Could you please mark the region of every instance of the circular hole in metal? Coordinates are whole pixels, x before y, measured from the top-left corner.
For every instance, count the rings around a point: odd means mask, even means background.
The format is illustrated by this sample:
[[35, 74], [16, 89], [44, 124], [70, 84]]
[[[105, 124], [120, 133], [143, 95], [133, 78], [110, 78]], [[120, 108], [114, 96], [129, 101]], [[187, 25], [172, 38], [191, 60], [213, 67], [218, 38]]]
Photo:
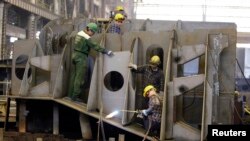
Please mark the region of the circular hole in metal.
[[[19, 56], [18, 56], [15, 62], [16, 62], [15, 71], [15, 73], [18, 79], [22, 80], [23, 78], [24, 73], [25, 71], [25, 67], [28, 60], [28, 56], [26, 55], [21, 55]], [[26, 77], [30, 77], [31, 73], [31, 69], [29, 68], [28, 72], [28, 76]]]
[[122, 75], [120, 75], [122, 74], [116, 71], [112, 71], [108, 73], [107, 73], [105, 77], [104, 78], [104, 84], [107, 89], [111, 91], [117, 91], [121, 89], [124, 83], [124, 79]]
[[25, 65], [27, 63], [28, 59], [28, 55], [21, 55], [17, 57], [16, 62], [16, 66], [17, 64], [21, 64]]

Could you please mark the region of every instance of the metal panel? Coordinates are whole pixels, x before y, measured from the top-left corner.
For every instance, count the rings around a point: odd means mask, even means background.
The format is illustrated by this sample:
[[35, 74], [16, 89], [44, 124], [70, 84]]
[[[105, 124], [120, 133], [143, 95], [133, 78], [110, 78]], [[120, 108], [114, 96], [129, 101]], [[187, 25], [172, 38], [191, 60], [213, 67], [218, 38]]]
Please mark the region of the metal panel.
[[[103, 92], [102, 96], [103, 104], [103, 112], [106, 114], [108, 114], [116, 110], [122, 110], [124, 109], [125, 99], [126, 93], [125, 93], [128, 86], [128, 74], [129, 70], [128, 66], [130, 58], [130, 52], [126, 51], [122, 52], [115, 52], [115, 55], [112, 57], [104, 56], [104, 62], [103, 73], [105, 78], [106, 76], [109, 72], [114, 71], [118, 72], [122, 75], [123, 79], [124, 82], [122, 88], [117, 91], [112, 91], [108, 90], [106, 86], [104, 84], [103, 88], [102, 92]], [[122, 115], [120, 112], [118, 116], [120, 119]]]
[[174, 133], [175, 141], [184, 141], [182, 140], [189, 141], [199, 141], [200, 139], [200, 131], [195, 128], [192, 128], [194, 127], [188, 125], [183, 122], [176, 122], [174, 125], [174, 129], [173, 127]]
[[[46, 81], [46, 75], [47, 73], [38, 69], [35, 69], [35, 67], [30, 65], [30, 61], [32, 57], [43, 56], [44, 54], [39, 42], [35, 39], [36, 40], [20, 40], [15, 42], [14, 45], [14, 52], [12, 66], [12, 83], [12, 94], [14, 95], [18, 95], [18, 94], [27, 96], [28, 95], [28, 91], [31, 87]], [[24, 71], [23, 75], [19, 75], [20, 80], [16, 75], [16, 70], [18, 73], [17, 69], [21, 69], [20, 72]], [[21, 82], [20, 78], [21, 79], [23, 80]]]
[[[11, 82], [12, 82], [11, 88], [13, 96], [14, 95], [18, 95], [21, 83], [21, 81], [17, 76], [15, 70], [18, 66], [16, 65], [17, 61], [16, 63], [18, 57], [20, 57], [20, 55], [24, 55], [29, 56], [29, 54], [34, 46], [35, 46], [35, 40], [29, 40], [28, 42], [24, 40], [19, 40], [15, 42], [14, 43], [14, 49], [12, 65], [12, 78]], [[25, 64], [21, 65], [23, 66], [18, 65], [24, 69], [25, 68]]]
[[50, 62], [51, 58], [51, 56], [43, 56], [41, 57], [34, 57], [30, 59], [30, 61], [31, 65], [32, 65], [39, 68], [44, 70], [49, 71], [51, 70]]
[[173, 49], [173, 52], [175, 56], [173, 57], [180, 57], [180, 62], [179, 60], [178, 64], [183, 64], [191, 60], [200, 56], [205, 53], [205, 45], [203, 44], [199, 44], [195, 45], [187, 45], [176, 48], [178, 49]]
[[202, 124], [204, 127], [204, 131], [200, 134], [204, 137], [206, 137], [208, 132], [208, 125], [211, 125], [212, 123], [212, 110], [213, 96], [212, 98], [213, 94], [212, 91], [213, 93], [213, 91], [208, 82], [206, 80], [205, 86], [206, 84], [206, 92], [205, 92], [206, 94], [205, 99], [203, 96], [203, 100], [205, 100], [204, 111], [203, 110], [204, 114], [204, 120]]
[[30, 89], [30, 95], [32, 96], [36, 96], [34, 97], [38, 96], [36, 97], [41, 96], [48, 96], [49, 92], [49, 82], [45, 81], [44, 82], [35, 86], [31, 88]]
[[61, 55], [55, 55], [52, 57], [53, 59], [51, 62], [51, 77], [50, 82], [51, 80], [51, 87], [50, 89], [52, 93], [53, 91], [53, 98], [61, 98], [67, 95], [68, 89], [68, 85], [69, 84], [64, 82], [68, 82], [68, 77], [70, 73], [70, 65], [71, 61], [70, 60], [71, 52], [71, 48], [69, 47], [65, 47]]
[[[97, 60], [95, 63], [94, 68], [92, 74], [91, 82], [90, 86], [89, 95], [87, 103], [87, 111], [91, 111], [97, 109], [99, 101], [98, 90], [98, 70], [101, 70], [99, 69], [98, 68], [98, 64], [99, 60]], [[98, 59], [100, 58], [96, 58]]]
[[[134, 91], [130, 89], [129, 90], [128, 82], [130, 70], [129, 71], [128, 65], [130, 60], [131, 54], [129, 51], [124, 51], [122, 52], [114, 52], [114, 56], [110, 57], [106, 55], [104, 56], [100, 55], [96, 61], [95, 64], [92, 77], [91, 82], [88, 101], [87, 104], [87, 110], [89, 111], [98, 109], [102, 110], [103, 108], [103, 114], [108, 114], [114, 111], [118, 110], [129, 109], [134, 109], [133, 105], [135, 105], [135, 100], [129, 100], [133, 97], [132, 99], [134, 99]], [[109, 76], [107, 75], [111, 72], [116, 72], [120, 74], [122, 78], [116, 80], [121, 82], [123, 78], [123, 85], [118, 89], [115, 91], [111, 90], [105, 86], [105, 84], [104, 79]], [[121, 121], [123, 117], [124, 118], [123, 123], [127, 122], [127, 115], [122, 115], [124, 114], [120, 112], [116, 117], [118, 117]], [[97, 87], [97, 85], [101, 85], [101, 87]], [[102, 59], [104, 59], [102, 65]]]
[[[177, 96], [183, 93], [184, 92], [185, 92], [194, 88], [200, 85], [204, 82], [204, 74], [199, 74], [201, 75], [197, 75], [186, 77], [180, 77], [174, 78], [173, 82], [174, 84], [174, 95]], [[190, 83], [191, 82], [193, 83]]]

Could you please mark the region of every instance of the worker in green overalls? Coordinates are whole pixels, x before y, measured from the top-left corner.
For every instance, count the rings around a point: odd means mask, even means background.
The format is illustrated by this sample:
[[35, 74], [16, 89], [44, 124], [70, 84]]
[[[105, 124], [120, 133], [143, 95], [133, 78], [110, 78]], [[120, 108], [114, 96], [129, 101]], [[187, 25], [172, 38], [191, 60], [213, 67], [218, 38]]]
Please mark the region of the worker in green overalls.
[[93, 36], [98, 30], [98, 26], [94, 23], [89, 23], [83, 31], [78, 32], [73, 41], [73, 45], [72, 64], [71, 72], [70, 76], [69, 97], [74, 101], [82, 102], [81, 98], [80, 100], [81, 87], [84, 83], [84, 76], [87, 69], [87, 59], [91, 48], [97, 51], [107, 55], [109, 56], [113, 56], [113, 52], [107, 49], [101, 47], [101, 46], [94, 42], [90, 40], [91, 36]]

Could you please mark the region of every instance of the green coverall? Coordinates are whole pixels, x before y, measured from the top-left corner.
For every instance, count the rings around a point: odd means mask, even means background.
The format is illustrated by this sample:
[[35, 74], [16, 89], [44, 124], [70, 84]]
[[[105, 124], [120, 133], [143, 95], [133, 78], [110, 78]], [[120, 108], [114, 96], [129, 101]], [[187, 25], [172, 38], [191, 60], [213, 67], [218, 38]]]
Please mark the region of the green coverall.
[[[76, 98], [79, 98], [81, 91], [81, 86], [83, 86], [84, 82], [84, 76], [87, 69], [87, 60], [90, 49], [92, 48], [98, 52], [107, 53], [107, 50], [103, 48], [99, 45], [96, 43], [95, 43], [89, 39], [85, 39], [87, 38], [82, 36], [78, 34], [77, 34], [74, 41], [73, 46], [74, 48], [72, 56], [72, 65], [70, 78], [69, 95], [68, 95], [72, 100], [76, 100]], [[82, 33], [85, 34], [86, 36], [86, 33]]]

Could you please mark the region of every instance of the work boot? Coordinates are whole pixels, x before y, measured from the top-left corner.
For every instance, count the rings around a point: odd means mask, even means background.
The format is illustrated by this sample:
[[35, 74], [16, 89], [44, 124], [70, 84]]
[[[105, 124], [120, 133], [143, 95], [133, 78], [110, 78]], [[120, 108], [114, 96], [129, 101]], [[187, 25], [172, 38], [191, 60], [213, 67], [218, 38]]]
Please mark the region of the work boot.
[[76, 101], [77, 97], [75, 96], [73, 96], [69, 98], [73, 101]]
[[79, 98], [77, 98], [73, 101], [83, 103], [83, 100]]

